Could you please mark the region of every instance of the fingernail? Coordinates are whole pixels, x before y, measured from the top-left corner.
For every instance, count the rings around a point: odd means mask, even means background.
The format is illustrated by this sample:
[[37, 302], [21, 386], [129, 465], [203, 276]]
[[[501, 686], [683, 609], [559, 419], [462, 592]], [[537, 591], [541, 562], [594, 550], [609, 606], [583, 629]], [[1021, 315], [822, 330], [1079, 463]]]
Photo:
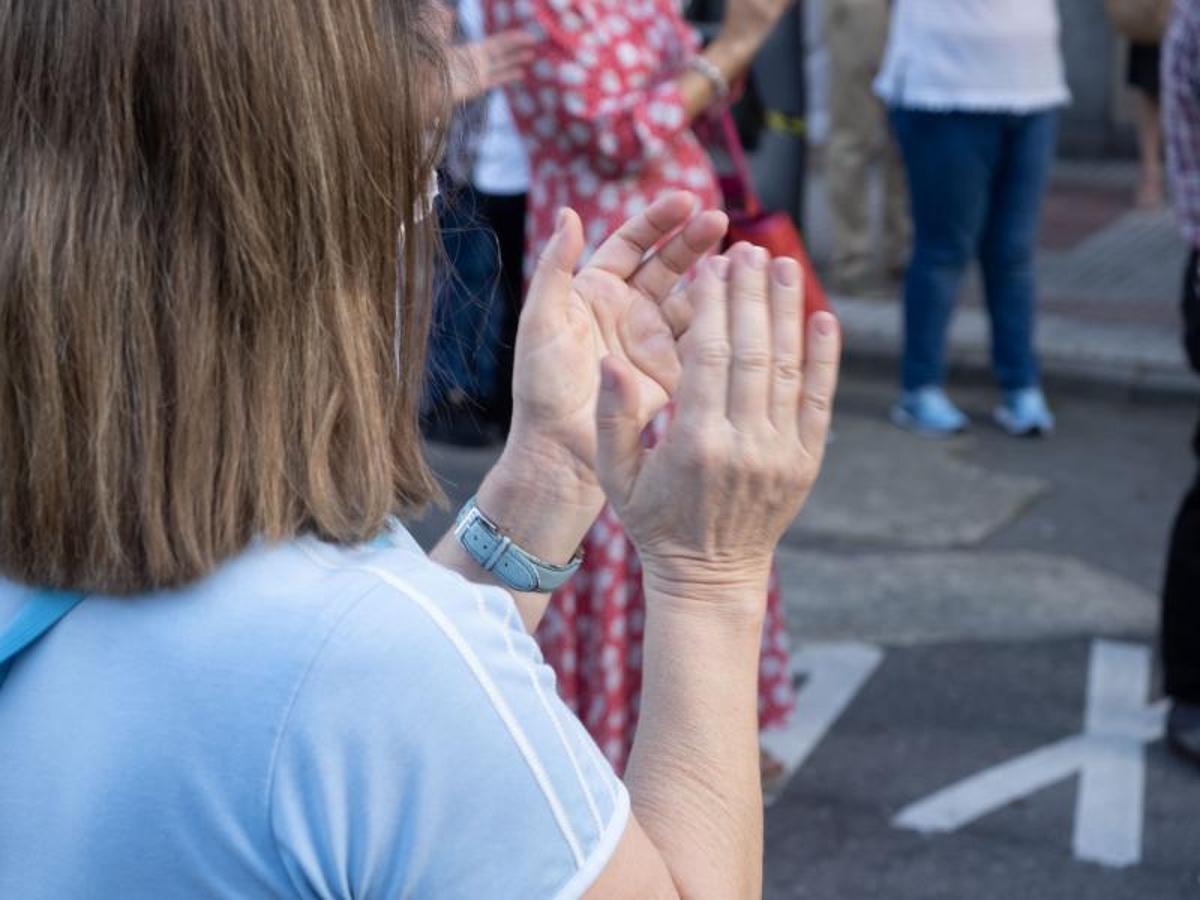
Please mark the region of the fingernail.
[[565, 226], [567, 218], [567, 207], [563, 207], [558, 210], [556, 219], [555, 234], [563, 230]]
[[794, 286], [798, 283], [799, 277], [798, 266], [794, 259], [785, 257], [774, 260], [772, 264], [772, 273], [775, 280], [778, 284], [788, 287]]
[[766, 250], [760, 247], [751, 247], [746, 256], [748, 264], [754, 269], [759, 270], [766, 268], [769, 258]]
[[729, 276], [730, 267], [730, 263], [729, 259], [723, 256], [715, 256], [710, 259], [709, 264], [710, 269], [721, 281], [727, 281]]
[[823, 336], [827, 336], [833, 334], [836, 329], [836, 321], [833, 315], [828, 312], [822, 311], [815, 314], [813, 318], [816, 331]]

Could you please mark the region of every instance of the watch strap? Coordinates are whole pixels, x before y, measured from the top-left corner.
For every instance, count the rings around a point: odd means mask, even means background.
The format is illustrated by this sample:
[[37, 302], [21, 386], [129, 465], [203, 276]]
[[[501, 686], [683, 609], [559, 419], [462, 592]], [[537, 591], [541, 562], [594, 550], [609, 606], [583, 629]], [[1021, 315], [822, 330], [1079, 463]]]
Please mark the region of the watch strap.
[[454, 530], [455, 536], [470, 556], [486, 571], [490, 572], [511, 589], [521, 592], [551, 593], [566, 582], [580, 567], [583, 557], [580, 551], [567, 565], [556, 565], [545, 561], [522, 549], [479, 509], [475, 498], [471, 498], [463, 507], [457, 518]]

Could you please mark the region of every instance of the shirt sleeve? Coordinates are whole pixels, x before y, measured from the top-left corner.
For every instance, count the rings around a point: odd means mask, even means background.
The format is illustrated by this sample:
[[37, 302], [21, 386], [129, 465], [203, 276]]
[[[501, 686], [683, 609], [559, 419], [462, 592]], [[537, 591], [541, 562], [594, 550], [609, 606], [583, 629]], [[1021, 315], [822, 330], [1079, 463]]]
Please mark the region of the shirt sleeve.
[[1179, 3], [1175, 8], [1171, 25], [1165, 38], [1162, 63], [1163, 79], [1163, 119], [1165, 124], [1168, 161], [1176, 207], [1183, 233], [1193, 247], [1200, 248], [1200, 11], [1195, 4]]
[[394, 577], [384, 561], [360, 565], [380, 582], [347, 611], [329, 636], [298, 690], [277, 745], [269, 791], [269, 821], [282, 866], [300, 896], [328, 898], [528, 898], [580, 896], [605, 866], [629, 821], [629, 795], [589, 736], [556, 695], [554, 677], [522, 625], [511, 596], [497, 589], [476, 586], [431, 564], [417, 576]]
[[678, 71], [664, 71], [658, 52], [636, 37], [635, 26], [619, 14], [601, 14], [589, 0], [485, 0], [492, 28], [524, 28], [537, 38], [536, 59], [523, 82], [508, 87], [510, 105], [528, 141], [557, 142], [590, 159], [594, 169], [607, 177], [633, 175], [649, 161], [662, 156], [671, 142], [690, 125], [676, 79]]

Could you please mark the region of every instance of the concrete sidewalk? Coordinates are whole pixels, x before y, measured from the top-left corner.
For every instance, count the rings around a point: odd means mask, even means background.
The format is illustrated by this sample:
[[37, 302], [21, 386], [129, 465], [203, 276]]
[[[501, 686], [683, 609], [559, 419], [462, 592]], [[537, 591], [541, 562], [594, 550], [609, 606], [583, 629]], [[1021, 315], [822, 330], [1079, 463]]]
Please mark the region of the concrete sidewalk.
[[[1038, 260], [1040, 305], [1038, 344], [1049, 381], [1069, 379], [1120, 390], [1196, 392], [1198, 383], [1186, 365], [1180, 339], [1179, 301], [1186, 248], [1169, 211], [1147, 212], [1131, 208], [1136, 169], [1132, 162], [1090, 163], [1058, 162], [1043, 214]], [[899, 357], [901, 322], [899, 299], [869, 299], [843, 296], [833, 298], [845, 329], [848, 360], [892, 366]], [[989, 364], [988, 328], [977, 277], [974, 273], [965, 288], [952, 330], [951, 365], [984, 372]], [[819, 155], [810, 174], [805, 226], [811, 250], [819, 268], [827, 265], [833, 237]]]

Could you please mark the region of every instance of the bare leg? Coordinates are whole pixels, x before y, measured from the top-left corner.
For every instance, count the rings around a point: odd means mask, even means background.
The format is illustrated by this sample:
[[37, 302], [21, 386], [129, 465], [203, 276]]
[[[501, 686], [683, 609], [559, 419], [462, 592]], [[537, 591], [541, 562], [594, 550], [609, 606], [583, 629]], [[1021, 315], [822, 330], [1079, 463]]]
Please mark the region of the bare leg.
[[1137, 130], [1140, 165], [1139, 182], [1135, 202], [1139, 209], [1159, 209], [1164, 203], [1161, 118], [1157, 100], [1142, 91], [1135, 91], [1137, 110]]

